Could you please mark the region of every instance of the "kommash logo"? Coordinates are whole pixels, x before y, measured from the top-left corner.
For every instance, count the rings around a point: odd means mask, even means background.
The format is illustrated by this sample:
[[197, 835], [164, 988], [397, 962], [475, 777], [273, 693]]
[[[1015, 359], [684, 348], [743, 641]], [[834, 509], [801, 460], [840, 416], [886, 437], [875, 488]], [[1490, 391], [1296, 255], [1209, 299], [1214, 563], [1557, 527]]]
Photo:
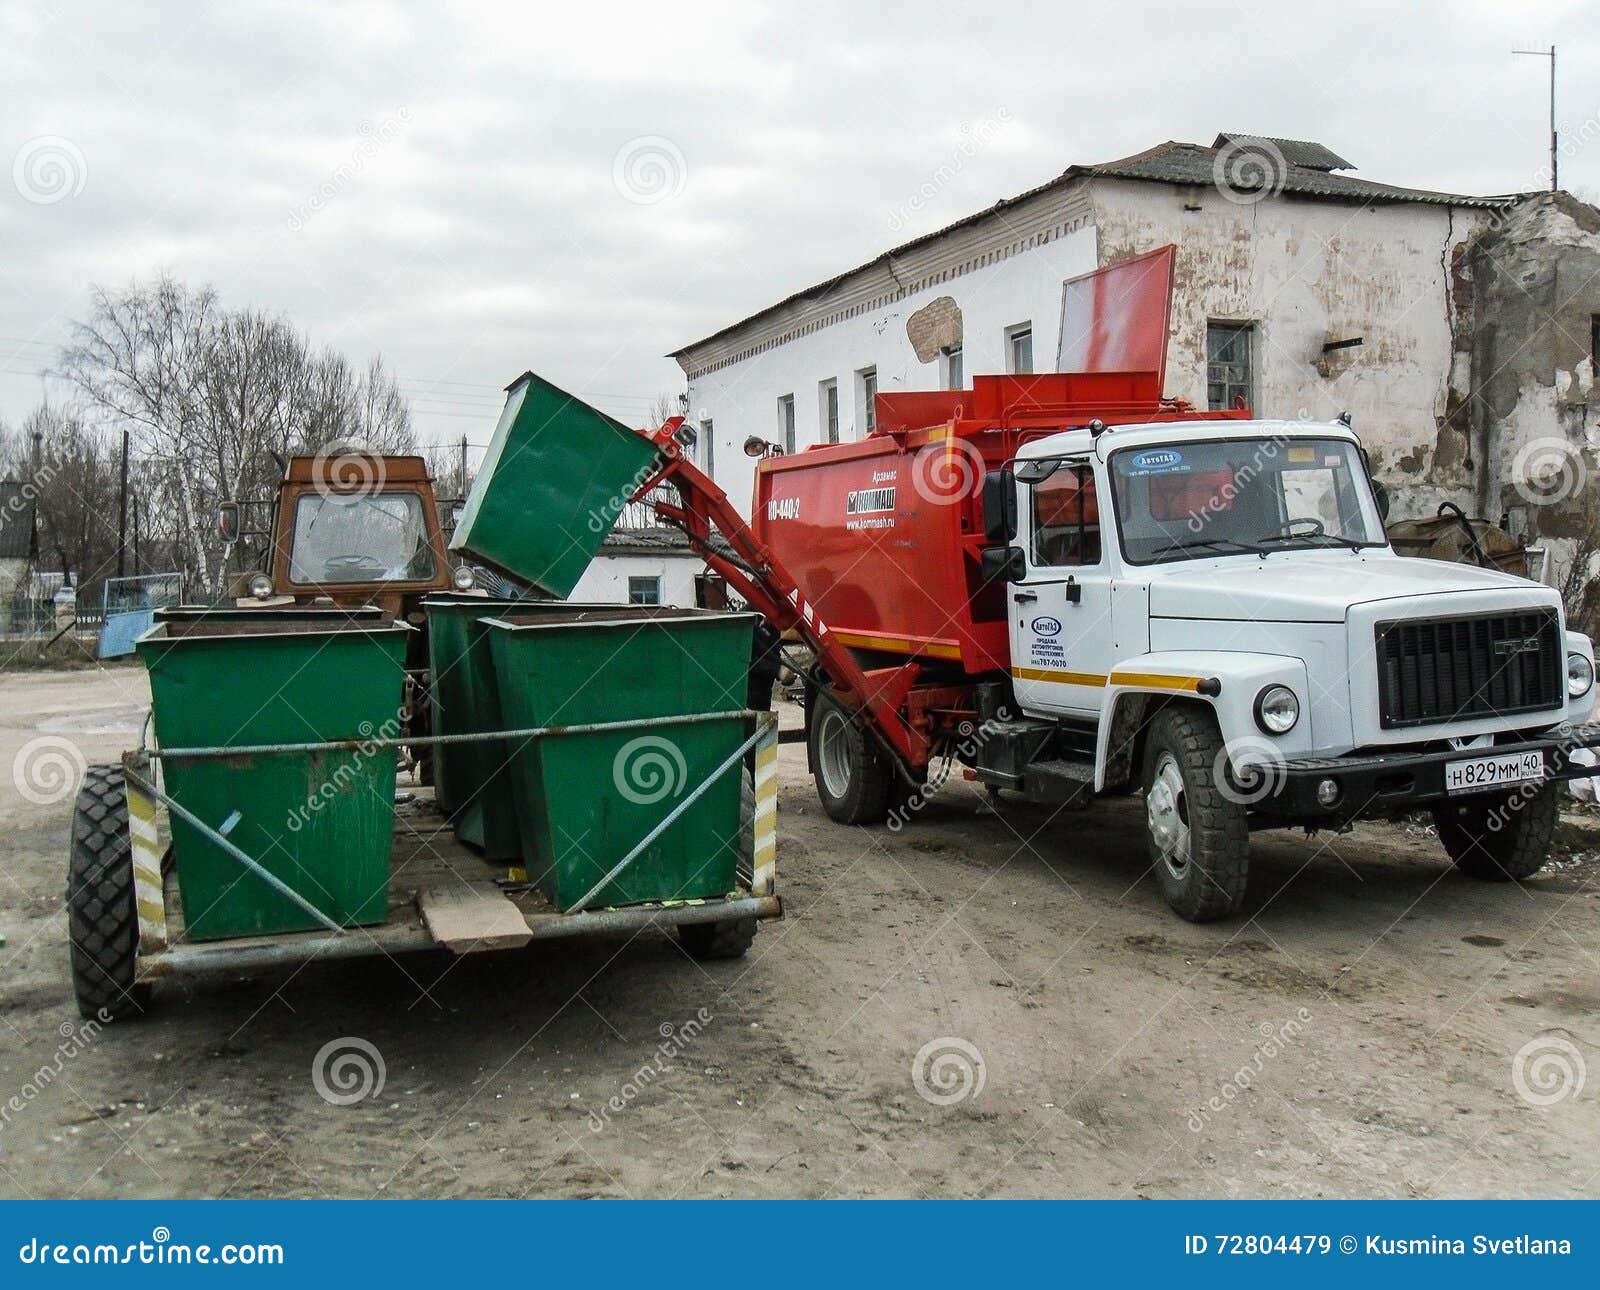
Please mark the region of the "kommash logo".
[[769, 498], [767, 505], [767, 517], [768, 521], [781, 519], [786, 520], [798, 520], [800, 516], [800, 499], [796, 496], [781, 498]]
[[879, 513], [893, 511], [896, 504], [896, 488], [893, 486], [862, 489], [849, 492], [847, 496], [846, 513], [852, 515]]

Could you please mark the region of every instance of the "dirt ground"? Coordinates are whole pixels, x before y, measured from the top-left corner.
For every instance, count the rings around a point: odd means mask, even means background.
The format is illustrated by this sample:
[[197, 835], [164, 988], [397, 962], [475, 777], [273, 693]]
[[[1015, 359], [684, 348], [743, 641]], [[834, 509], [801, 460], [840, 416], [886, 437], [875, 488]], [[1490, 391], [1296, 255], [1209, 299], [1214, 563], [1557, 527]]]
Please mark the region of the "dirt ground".
[[[1124, 799], [1065, 814], [1015, 804], [987, 816], [970, 785], [953, 783], [902, 831], [843, 829], [822, 817], [798, 745], [783, 748], [778, 877], [788, 916], [765, 927], [745, 960], [701, 966], [660, 933], [458, 958], [439, 952], [165, 986], [150, 1017], [84, 1032], [69, 994], [63, 904], [67, 799], [19, 776], [64, 741], [100, 762], [135, 742], [147, 695], [139, 669], [0, 675], [0, 1043], [0, 1195], [108, 1197], [225, 1196], [1596, 1196], [1600, 1189], [1600, 908], [1596, 834], [1564, 830], [1577, 852], [1520, 889], [1457, 877], [1424, 827], [1364, 826], [1348, 836], [1257, 835], [1247, 914], [1224, 925], [1191, 926], [1170, 915], [1146, 870], [1139, 802]], [[327, 1043], [370, 1044], [384, 1067], [382, 1090], [342, 1106], [320, 1096], [312, 1067]]]

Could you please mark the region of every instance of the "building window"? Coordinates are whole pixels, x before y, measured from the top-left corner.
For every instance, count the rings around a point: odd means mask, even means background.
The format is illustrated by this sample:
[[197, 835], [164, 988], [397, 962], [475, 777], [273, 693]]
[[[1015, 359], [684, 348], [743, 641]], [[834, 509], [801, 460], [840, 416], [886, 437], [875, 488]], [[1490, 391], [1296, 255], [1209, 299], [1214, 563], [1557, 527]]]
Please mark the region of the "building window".
[[965, 389], [964, 373], [963, 348], [960, 344], [940, 349], [941, 365], [943, 369], [943, 388], [951, 390]]
[[1008, 329], [1006, 333], [1007, 370], [1014, 374], [1030, 374], [1034, 372], [1031, 323], [1024, 323]]
[[707, 477], [715, 478], [714, 441], [714, 428], [712, 419], [704, 419], [699, 424], [699, 430], [704, 442], [704, 469]]
[[658, 575], [628, 576], [628, 603], [632, 605], [659, 606], [662, 602], [662, 578]]
[[1241, 398], [1246, 408], [1253, 405], [1253, 324], [1209, 322], [1207, 328], [1207, 361], [1208, 407], [1212, 410], [1232, 409]]
[[839, 405], [837, 381], [829, 379], [819, 383], [819, 416], [826, 443], [835, 444], [839, 443]]
[[795, 411], [795, 402], [793, 393], [779, 397], [778, 401], [779, 427], [782, 445], [785, 453], [792, 454], [797, 450]]
[[864, 428], [864, 435], [872, 435], [876, 429], [876, 414], [875, 401], [878, 390], [878, 378], [875, 367], [861, 369], [857, 374], [858, 416], [857, 423]]

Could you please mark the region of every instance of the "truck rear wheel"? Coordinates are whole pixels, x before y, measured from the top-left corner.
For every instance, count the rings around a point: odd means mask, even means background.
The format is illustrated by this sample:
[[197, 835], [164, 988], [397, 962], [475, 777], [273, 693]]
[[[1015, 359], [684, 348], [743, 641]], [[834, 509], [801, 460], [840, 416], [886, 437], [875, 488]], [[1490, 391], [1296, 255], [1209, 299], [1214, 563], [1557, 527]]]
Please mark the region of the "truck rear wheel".
[[1244, 804], [1230, 800], [1217, 785], [1226, 761], [1220, 730], [1211, 712], [1187, 707], [1169, 707], [1154, 717], [1147, 741], [1144, 779], [1150, 856], [1164, 895], [1174, 911], [1190, 922], [1212, 921], [1237, 911], [1247, 886], [1249, 833]]
[[1556, 784], [1547, 784], [1531, 797], [1514, 800], [1516, 794], [1494, 794], [1443, 803], [1432, 810], [1437, 831], [1454, 864], [1464, 873], [1478, 879], [1501, 882], [1526, 879], [1540, 870], [1548, 859], [1557, 815]]
[[70, 970], [77, 1004], [81, 1016], [121, 1018], [142, 1013], [149, 1000], [149, 986], [135, 983], [139, 931], [136, 913], [132, 847], [122, 767], [100, 765], [87, 768], [75, 804], [71, 828], [67, 898]]
[[818, 690], [813, 700], [816, 705], [810, 724], [809, 753], [819, 797], [828, 816], [837, 822], [855, 825], [881, 824], [887, 817], [893, 770], [876, 741], [834, 700]]

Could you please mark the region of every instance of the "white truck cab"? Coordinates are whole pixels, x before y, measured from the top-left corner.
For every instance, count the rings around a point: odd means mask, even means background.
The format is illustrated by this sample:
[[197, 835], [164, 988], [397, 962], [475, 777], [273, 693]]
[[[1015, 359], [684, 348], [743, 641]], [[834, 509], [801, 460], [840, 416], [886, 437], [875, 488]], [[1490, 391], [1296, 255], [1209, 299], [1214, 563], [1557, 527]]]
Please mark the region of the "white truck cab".
[[[1027, 443], [999, 482], [1017, 502], [1007, 578], [1012, 697], [975, 763], [980, 781], [1044, 795], [1072, 764], [1084, 793], [1144, 789], [1153, 863], [1170, 902], [1188, 918], [1229, 914], [1244, 893], [1249, 829], [1274, 824], [1341, 828], [1368, 816], [1431, 808], [1448, 851], [1463, 871], [1486, 878], [1526, 878], [1545, 862], [1555, 815], [1555, 780], [1590, 771], [1571, 762], [1572, 751], [1600, 743], [1600, 728], [1584, 728], [1595, 703], [1593, 644], [1565, 627], [1560, 597], [1550, 588], [1502, 572], [1397, 556], [1385, 540], [1383, 495], [1372, 483], [1358, 438], [1347, 424], [1234, 420], [1073, 430]], [[1032, 753], [1018, 757], [1011, 736], [1031, 741]]]

